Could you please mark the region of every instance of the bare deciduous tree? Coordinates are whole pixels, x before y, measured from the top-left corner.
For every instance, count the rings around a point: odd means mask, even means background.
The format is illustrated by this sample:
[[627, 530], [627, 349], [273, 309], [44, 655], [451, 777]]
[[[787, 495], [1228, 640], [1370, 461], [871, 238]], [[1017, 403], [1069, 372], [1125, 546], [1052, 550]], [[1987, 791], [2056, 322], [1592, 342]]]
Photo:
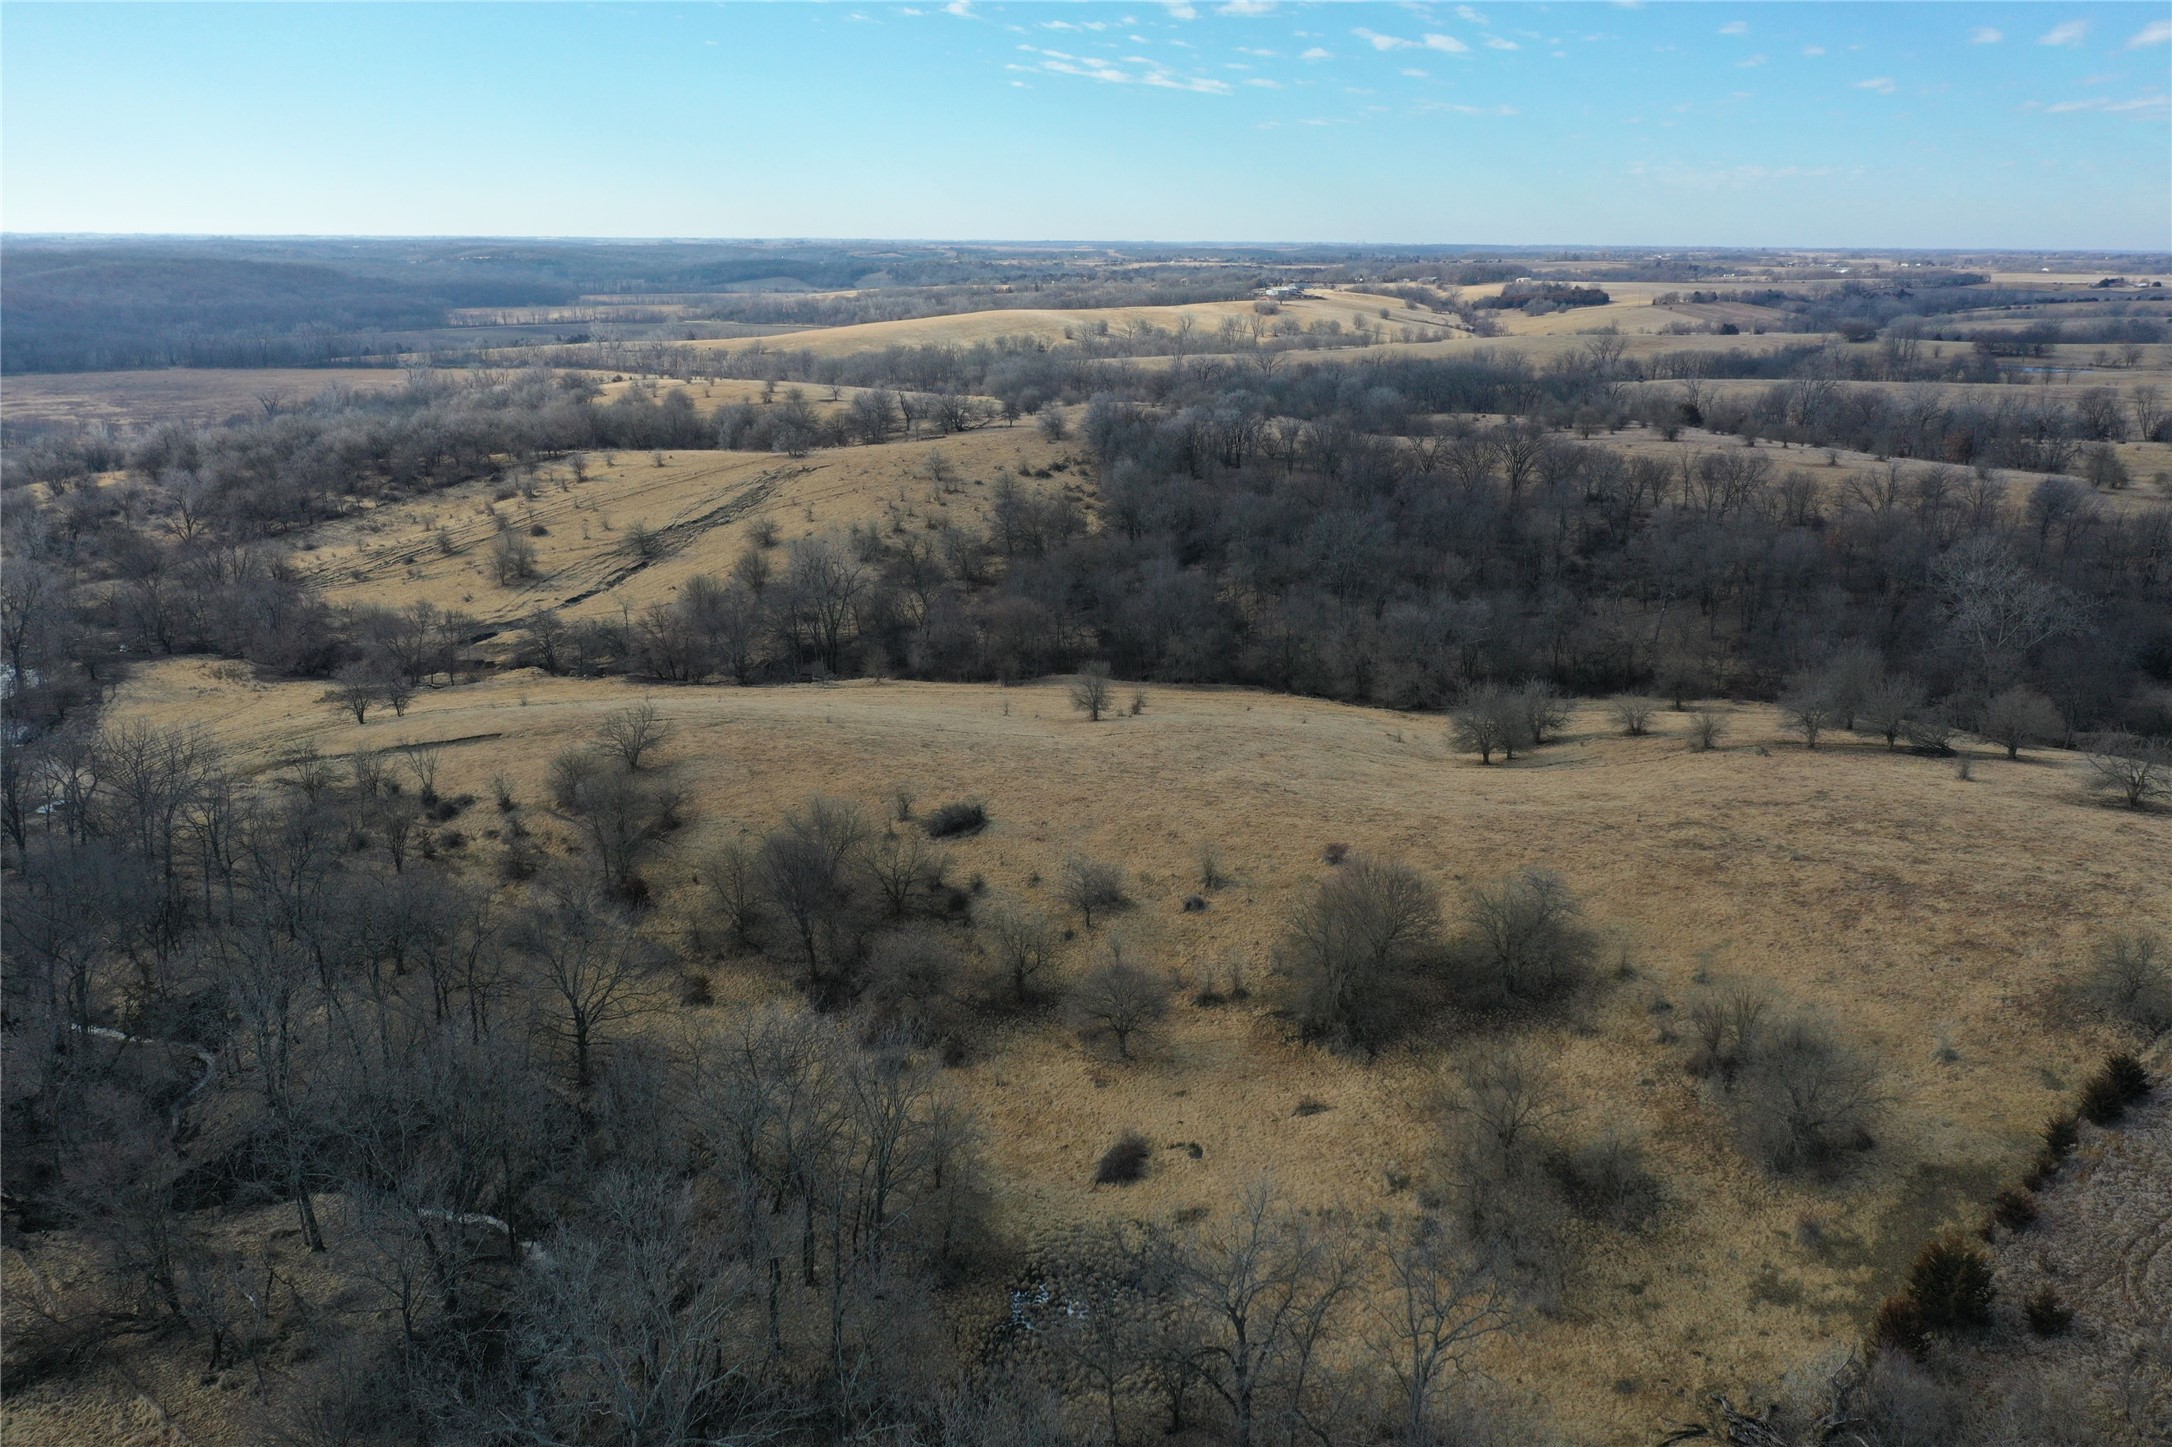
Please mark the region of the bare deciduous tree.
[[661, 954], [607, 902], [575, 894], [567, 896], [530, 912], [513, 926], [513, 940], [532, 963], [544, 1030], [567, 1050], [576, 1098], [586, 1099], [595, 1082], [597, 1059], [615, 1027], [643, 1014], [657, 1004], [652, 988], [662, 964]]
[[1420, 1219], [1385, 1250], [1385, 1290], [1374, 1293], [1372, 1346], [1395, 1384], [1401, 1403], [1405, 1447], [1443, 1447], [1456, 1440], [1441, 1419], [1446, 1392], [1469, 1370], [1468, 1363], [1485, 1339], [1508, 1329], [1514, 1305], [1491, 1269], [1436, 1224]]
[[2043, 695], [2017, 685], [2002, 690], [1989, 701], [1983, 719], [1983, 736], [2005, 747], [2010, 759], [2016, 759], [2023, 745], [2059, 740], [2064, 737], [2066, 725], [2055, 706]]
[[1518, 748], [1532, 743], [1529, 713], [1522, 705], [1521, 697], [1490, 684], [1467, 692], [1451, 713], [1451, 733], [1454, 746], [1461, 750], [1480, 753], [1482, 764], [1489, 764], [1495, 751], [1512, 761]]
[[1120, 943], [1111, 943], [1107, 958], [1080, 980], [1071, 997], [1072, 1010], [1083, 1031], [1089, 1034], [1106, 1034], [1114, 1043], [1121, 1059], [1130, 1059], [1132, 1040], [1167, 1016], [1171, 993], [1168, 983], [1161, 975], [1124, 959]]
[[1195, 1322], [1205, 1382], [1230, 1415], [1228, 1440], [1236, 1447], [1248, 1447], [1266, 1431], [1287, 1426], [1323, 1441], [1337, 1440], [1329, 1347], [1360, 1278], [1359, 1260], [1346, 1235], [1290, 1209], [1267, 1180], [1248, 1186], [1227, 1214], [1181, 1229], [1172, 1244], [1172, 1283], [1179, 1305]]
[[701, 862], [698, 878], [736, 948], [745, 948], [753, 945], [755, 928], [759, 921], [762, 901], [761, 865], [757, 855], [735, 839], [710, 850]]
[[1056, 931], [1045, 916], [1005, 904], [990, 912], [986, 925], [996, 962], [1009, 982], [1015, 1000], [1025, 1002], [1036, 987], [1036, 983], [1052, 964], [1055, 956]]
[[323, 695], [323, 701], [334, 704], [339, 710], [351, 715], [357, 725], [366, 724], [367, 712], [381, 700], [382, 684], [375, 671], [366, 664], [352, 663], [341, 667], [334, 675], [332, 688]]
[[1807, 748], [1815, 750], [1823, 733], [1837, 725], [1840, 711], [1822, 675], [1800, 676], [1790, 684], [1779, 705], [1783, 724], [1787, 729], [1802, 736]]
[[1079, 913], [1087, 929], [1093, 929], [1096, 910], [1116, 909], [1126, 901], [1125, 872], [1118, 866], [1097, 861], [1082, 855], [1074, 854], [1065, 859], [1062, 868], [1060, 888], [1063, 900]]
[[1889, 749], [1897, 748], [1897, 741], [1925, 710], [1925, 697], [1923, 687], [1908, 675], [1887, 675], [1872, 683], [1863, 693], [1856, 707], [1857, 723], [1885, 737]]
[[1076, 710], [1087, 714], [1090, 722], [1098, 722], [1103, 714], [1111, 707], [1111, 688], [1106, 665], [1089, 664], [1083, 667], [1070, 686], [1069, 695], [1071, 706]]
[[597, 730], [597, 745], [599, 749], [621, 761], [629, 772], [639, 772], [650, 755], [664, 745], [672, 735], [672, 727], [651, 701], [645, 700], [640, 704], [608, 714]]
[[906, 919], [941, 891], [949, 863], [947, 853], [928, 842], [922, 830], [888, 830], [862, 851], [861, 863], [885, 912], [894, 920]]

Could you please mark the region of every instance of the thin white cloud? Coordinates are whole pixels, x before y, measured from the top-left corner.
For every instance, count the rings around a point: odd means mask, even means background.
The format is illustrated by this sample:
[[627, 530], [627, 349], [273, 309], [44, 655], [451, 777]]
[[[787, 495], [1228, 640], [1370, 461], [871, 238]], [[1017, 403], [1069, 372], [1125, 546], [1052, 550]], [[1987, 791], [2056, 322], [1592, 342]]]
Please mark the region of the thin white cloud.
[[1282, 89], [1280, 82], [1264, 77], [1251, 77], [1244, 81], [1245, 85], [1257, 88], [1268, 89]]
[[1483, 38], [1485, 45], [1489, 48], [1506, 51], [1513, 51], [1519, 48], [1516, 42], [1497, 35], [1489, 34]]
[[2091, 25], [2088, 20], [2075, 20], [2059, 24], [2039, 38], [2037, 44], [2058, 47], [2073, 47], [2081, 45]]
[[1191, 20], [1197, 17], [1197, 9], [1185, 0], [1167, 0], [1166, 6], [1167, 12], [1171, 18], [1179, 20]]
[[972, 0], [951, 0], [943, 7], [946, 13], [963, 18], [975, 18], [972, 11]]
[[2131, 115], [2140, 118], [2160, 118], [2172, 113], [2172, 96], [2155, 94], [2124, 100], [2101, 97], [2057, 103], [2042, 107], [2046, 114], [2062, 114], [2092, 112], [2115, 115]]
[[1416, 78], [1421, 79], [1430, 78], [1430, 73], [1422, 68], [1414, 67], [1406, 67], [1401, 69], [1400, 74], [1408, 78]]
[[1315, 46], [1309, 48], [1300, 54], [1299, 59], [1303, 61], [1316, 63], [1333, 59], [1333, 53], [1321, 47]]
[[1740, 36], [1748, 34], [1749, 26], [1746, 21], [1736, 20], [1722, 25], [1718, 30], [1719, 35]]
[[1362, 27], [1352, 30], [1353, 35], [1368, 42], [1379, 52], [1412, 47], [1414, 43], [1406, 39], [1373, 31], [1368, 28]]
[[1455, 13], [1461, 19], [1470, 24], [1480, 26], [1487, 26], [1489, 22], [1486, 17], [1472, 7], [1467, 5], [1457, 5]]
[[1432, 101], [1422, 101], [1412, 108], [1418, 113], [1451, 114], [1474, 116], [1505, 117], [1515, 116], [1519, 113], [1514, 107], [1503, 104], [1489, 107], [1468, 104]]
[[1737, 63], [1737, 68], [1753, 68], [1765, 65], [1768, 60], [1768, 56], [1762, 53], [1751, 56]]
[[1275, 0], [1229, 0], [1217, 8], [1217, 13], [1224, 16], [1239, 17], [1254, 17], [1268, 14], [1275, 9]]
[[2130, 50], [2138, 49], [2159, 44], [2172, 43], [2172, 20], [2160, 20], [2147, 25], [2131, 37], [2124, 48]]
[[1893, 94], [1897, 88], [1895, 80], [1890, 77], [1875, 77], [1852, 83], [1854, 88], [1887, 95]]
[[1468, 45], [1453, 36], [1435, 33], [1427, 33], [1424, 38], [1424, 44], [1426, 48], [1450, 54], [1463, 54], [1469, 51]]
[[1125, 57], [1123, 64], [1142, 67], [1136, 71], [1126, 70], [1114, 62], [1028, 45], [1019, 45], [1019, 50], [1040, 58], [1032, 65], [1011, 64], [1009, 69], [1069, 76], [1120, 85], [1136, 85], [1214, 95], [1230, 95], [1234, 90], [1228, 82], [1217, 79], [1182, 75], [1146, 57]]
[[1986, 45], [2002, 43], [2005, 37], [2001, 30], [1990, 27], [1978, 27], [1970, 34], [1970, 43], [1974, 45]]
[[1823, 56], [1827, 53], [1824, 47], [1817, 45], [1805, 45], [1799, 53], [1806, 58], [1818, 58]]

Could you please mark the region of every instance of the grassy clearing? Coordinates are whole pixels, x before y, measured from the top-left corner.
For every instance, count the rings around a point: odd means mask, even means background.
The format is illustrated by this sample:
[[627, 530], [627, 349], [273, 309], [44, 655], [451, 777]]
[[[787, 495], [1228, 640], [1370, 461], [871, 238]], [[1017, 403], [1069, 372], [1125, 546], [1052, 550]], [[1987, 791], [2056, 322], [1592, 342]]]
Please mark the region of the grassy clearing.
[[[1981, 760], [1970, 783], [1944, 762], [1830, 740], [1814, 754], [1784, 741], [1770, 709], [1734, 707], [1727, 747], [1707, 755], [1685, 749], [1683, 716], [1661, 712], [1652, 738], [1614, 738], [1588, 705], [1561, 744], [1491, 769], [1448, 753], [1440, 721], [1250, 692], [1154, 688], [1143, 713], [1089, 725], [1073, 713], [1060, 682], [1024, 687], [868, 683], [820, 687], [668, 690], [649, 695], [677, 729], [669, 765], [693, 798], [693, 840], [761, 830], [808, 793], [846, 794], [881, 817], [892, 782], [912, 784], [922, 799], [985, 798], [990, 827], [950, 844], [957, 872], [1058, 915], [1057, 866], [1071, 852], [1125, 862], [1136, 903], [1093, 931], [1191, 985], [1239, 966], [1257, 991], [1283, 914], [1337, 842], [1409, 861], [1448, 893], [1526, 865], [1563, 872], [1630, 967], [1583, 1015], [1530, 1036], [1577, 1104], [1576, 1131], [1618, 1123], [1645, 1133], [1669, 1203], [1648, 1237], [1614, 1237], [1586, 1262], [1562, 1318], [1532, 1322], [1489, 1366], [1557, 1403], [1577, 1441], [1636, 1444], [1707, 1391], [1761, 1377], [1861, 1323], [1933, 1228], [1974, 1218], [1994, 1186], [2018, 1173], [2070, 1073], [2105, 1043], [2065, 1005], [2062, 986], [2101, 932], [2172, 921], [2172, 820], [2092, 803], [2078, 762], [2054, 754]], [[1063, 1221], [1219, 1204], [1249, 1177], [1271, 1170], [1300, 1202], [1402, 1214], [1425, 1188], [1440, 1040], [1363, 1066], [1294, 1043], [1255, 1002], [1206, 1010], [1181, 1002], [1161, 1038], [1127, 1067], [1050, 1022], [1014, 1025], [955, 1079], [984, 1119], [1005, 1229], [1023, 1238]], [[641, 690], [523, 673], [420, 696], [406, 718], [353, 728], [302, 685], [249, 685], [179, 661], [143, 669], [115, 700], [114, 715], [199, 726], [258, 770], [307, 745], [330, 753], [446, 739], [440, 787], [487, 796], [497, 774], [540, 816], [547, 762]], [[1886, 1063], [1898, 1096], [1876, 1151], [1838, 1185], [1773, 1181], [1745, 1163], [1663, 1032], [1708, 981], [1761, 981], [1823, 1010]], [[1119, 1193], [1092, 1185], [1098, 1155], [1134, 1128], [1158, 1147], [1146, 1178]], [[1202, 840], [1214, 840], [1231, 880], [1204, 912], [1184, 912]], [[758, 966], [722, 966], [732, 993], [769, 988]], [[684, 884], [683, 855], [650, 872], [662, 891]], [[1085, 968], [1085, 939], [1067, 946], [1064, 975]]]
[[[1046, 470], [1072, 451], [1022, 424], [932, 439], [818, 451], [797, 459], [772, 454], [708, 451], [649, 453], [595, 453], [584, 460], [585, 481], [574, 481], [570, 462], [546, 464], [524, 490], [511, 483], [476, 483], [355, 515], [318, 531], [295, 561], [339, 605], [399, 606], [422, 600], [496, 624], [510, 623], [546, 607], [560, 607], [568, 617], [609, 616], [668, 598], [698, 573], [724, 575], [761, 529], [772, 527], [781, 542], [873, 521], [886, 528], [979, 525], [997, 473]], [[534, 551], [534, 577], [501, 585], [492, 554], [502, 528]], [[653, 558], [643, 561], [631, 542], [644, 529], [655, 538]]]
[[282, 407], [302, 403], [330, 389], [345, 388], [360, 392], [398, 389], [408, 384], [409, 373], [397, 367], [322, 369], [182, 369], [10, 375], [0, 396], [0, 416], [10, 423], [71, 422], [149, 427], [163, 422], [216, 423], [237, 415], [262, 416], [267, 398]]

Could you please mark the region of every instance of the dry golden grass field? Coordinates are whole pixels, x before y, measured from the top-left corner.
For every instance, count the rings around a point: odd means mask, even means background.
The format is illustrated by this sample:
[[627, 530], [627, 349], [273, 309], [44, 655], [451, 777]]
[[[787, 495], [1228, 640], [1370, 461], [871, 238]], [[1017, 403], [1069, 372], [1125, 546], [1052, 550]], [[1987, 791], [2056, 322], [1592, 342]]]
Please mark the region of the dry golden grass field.
[[1095, 335], [1120, 341], [1133, 329], [1150, 326], [1168, 334], [1188, 321], [1197, 339], [1196, 351], [1213, 351], [1213, 338], [1226, 319], [1242, 324], [1294, 321], [1309, 329], [1331, 319], [1347, 328], [1362, 318], [1368, 326], [1417, 327], [1447, 335], [1463, 334], [1453, 321], [1395, 298], [1354, 291], [1323, 289], [1306, 298], [1282, 302], [1277, 316], [1259, 317], [1250, 299], [1177, 305], [1084, 309], [1003, 309], [808, 330], [776, 340], [737, 338], [695, 343], [699, 348], [723, 350], [769, 349], [804, 350], [827, 356], [904, 346], [965, 345], [1005, 338], [1030, 338], [1053, 344]]
[[407, 385], [410, 373], [400, 368], [276, 369], [175, 368], [112, 372], [16, 374], [0, 382], [0, 417], [11, 423], [46, 422], [104, 423], [146, 427], [169, 421], [203, 424], [221, 422], [235, 416], [261, 417], [270, 398], [278, 407], [302, 403], [334, 387], [366, 392], [395, 389]]
[[[585, 480], [575, 481], [569, 463], [549, 463], [532, 479], [529, 497], [513, 484], [470, 484], [415, 501], [360, 512], [318, 531], [294, 560], [338, 604], [397, 606], [423, 600], [492, 623], [507, 623], [555, 606], [571, 618], [612, 615], [669, 598], [689, 578], [705, 573], [723, 577], [765, 522], [785, 541], [873, 521], [887, 527], [979, 526], [998, 474], [1051, 470], [1050, 478], [1027, 483], [1044, 488], [1081, 474], [1066, 444], [1050, 444], [1031, 426], [1017, 426], [784, 457], [765, 453], [704, 451], [645, 453], [596, 453], [584, 460]], [[508, 586], [498, 584], [491, 554], [502, 523], [535, 550], [537, 576]], [[644, 528], [654, 536], [650, 562], [630, 550], [629, 536]]]
[[[692, 796], [691, 822], [651, 880], [679, 900], [703, 841], [763, 830], [810, 793], [852, 797], [878, 816], [893, 782], [911, 785], [925, 806], [972, 795], [988, 802], [992, 827], [951, 849], [956, 874], [1060, 914], [1051, 880], [1072, 851], [1125, 864], [1135, 903], [1069, 947], [1068, 972], [1111, 935], [1186, 985], [1242, 979], [1258, 993], [1249, 1004], [1178, 1008], [1169, 1031], [1134, 1064], [1119, 1064], [1052, 1023], [1010, 1026], [952, 1080], [985, 1121], [1003, 1232], [1018, 1240], [1061, 1222], [1214, 1205], [1265, 1172], [1303, 1203], [1392, 1215], [1414, 1211], [1429, 1169], [1437, 1072], [1464, 1045], [1451, 1037], [1366, 1065], [1293, 1043], [1262, 1003], [1281, 919], [1335, 844], [1410, 861], [1453, 898], [1464, 885], [1537, 864], [1562, 872], [1608, 937], [1609, 982], [1574, 1019], [1527, 1032], [1567, 1085], [1578, 1135], [1616, 1124], [1645, 1134], [1668, 1204], [1648, 1234], [1594, 1236], [1557, 1318], [1532, 1317], [1486, 1364], [1507, 1385], [1542, 1395], [1578, 1443], [1645, 1444], [1715, 1391], [1767, 1379], [1809, 1353], [1854, 1336], [1931, 1232], [1967, 1219], [2028, 1160], [2036, 1132], [2110, 1043], [2062, 989], [2104, 931], [2172, 925], [2172, 817], [2103, 807], [2072, 755], [1978, 756], [1970, 782], [1945, 762], [1836, 739], [1814, 753], [1783, 739], [1769, 708], [1734, 706], [1722, 750], [1690, 753], [1670, 713], [1652, 738], [1615, 738], [1587, 705], [1564, 740], [1508, 767], [1451, 755], [1439, 720], [1242, 691], [1150, 688], [1141, 714], [1087, 724], [1054, 681], [1026, 687], [886, 683], [649, 692], [674, 729], [666, 766]], [[503, 775], [541, 835], [561, 835], [544, 806], [546, 763], [643, 690], [520, 672], [419, 696], [405, 717], [355, 727], [304, 684], [259, 684], [190, 660], [145, 667], [113, 700], [112, 717], [200, 727], [250, 770], [268, 772], [306, 747], [332, 754], [442, 740], [441, 788], [484, 796]], [[1826, 1014], [1885, 1061], [1892, 1099], [1877, 1147], [1837, 1183], [1774, 1180], [1744, 1161], [1667, 1034], [1703, 988], [1758, 981]], [[1121, 1191], [1091, 1185], [1094, 1158], [1128, 1128], [1164, 1145], [1146, 1182]], [[1234, 879], [1200, 914], [1181, 911], [1201, 842], [1214, 842]], [[719, 961], [720, 999], [783, 988], [759, 964]]]

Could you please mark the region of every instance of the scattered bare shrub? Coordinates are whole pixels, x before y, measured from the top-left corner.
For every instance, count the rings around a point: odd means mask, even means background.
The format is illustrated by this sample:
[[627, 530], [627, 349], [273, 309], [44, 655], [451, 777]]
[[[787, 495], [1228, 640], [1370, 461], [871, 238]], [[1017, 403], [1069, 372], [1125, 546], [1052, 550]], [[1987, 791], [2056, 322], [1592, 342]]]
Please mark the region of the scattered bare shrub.
[[1523, 1296], [1550, 1310], [1559, 1305], [1567, 1271], [1572, 1211], [1551, 1157], [1550, 1127], [1566, 1109], [1537, 1059], [1511, 1047], [1495, 1046], [1478, 1050], [1461, 1066], [1459, 1086], [1447, 1104], [1451, 1123], [1446, 1142], [1444, 1185], [1463, 1229], [1501, 1281], [1513, 1283]]
[[2097, 739], [2087, 757], [2097, 789], [2115, 794], [2130, 808], [2143, 809], [2172, 790], [2172, 750], [2129, 734], [2114, 734]]
[[1542, 680], [1533, 680], [1524, 684], [1514, 695], [1516, 705], [1521, 715], [1524, 735], [1534, 747], [1543, 745], [1565, 728], [1571, 719], [1573, 712], [1571, 704], [1552, 683]]
[[1648, 733], [1651, 717], [1656, 710], [1654, 704], [1649, 700], [1638, 698], [1628, 698], [1615, 701], [1609, 708], [1609, 717], [1624, 736], [1641, 737]]
[[1896, 748], [1899, 739], [1925, 709], [1925, 693], [1921, 684], [1905, 675], [1883, 677], [1865, 692], [1856, 710], [1857, 724], [1881, 735], [1890, 749]]
[[1406, 865], [1359, 856], [1315, 885], [1311, 896], [1290, 913], [1279, 952], [1290, 1014], [1303, 1035], [1375, 1053], [1408, 1018], [1407, 987], [1412, 970], [1435, 950], [1441, 927], [1436, 889]]
[[1135, 1132], [1127, 1132], [1101, 1156], [1095, 1168], [1094, 1184], [1131, 1184], [1144, 1178], [1150, 1163], [1152, 1147], [1145, 1137]]
[[1716, 748], [1727, 732], [1727, 724], [1723, 717], [1713, 711], [1701, 709], [1691, 713], [1687, 734], [1692, 750], [1700, 752], [1711, 751]]
[[1881, 1073], [1866, 1055], [1841, 1041], [1829, 1026], [1803, 1015], [1773, 1023], [1762, 1031], [1725, 1095], [1745, 1152], [1773, 1171], [1832, 1170], [1851, 1152], [1869, 1149], [1884, 1102]]
[[943, 805], [927, 817], [923, 826], [930, 837], [943, 838], [976, 834], [987, 826], [988, 818], [985, 804], [977, 800], [964, 800]]
[[1555, 1170], [1566, 1191], [1571, 1205], [1582, 1218], [1627, 1231], [1643, 1227], [1658, 1213], [1663, 1199], [1658, 1179], [1648, 1167], [1642, 1140], [1612, 1128], [1600, 1135], [1556, 1156]]
[[506, 531], [498, 534], [490, 554], [493, 579], [502, 587], [510, 587], [534, 579], [538, 573], [536, 551], [532, 543], [514, 532]]
[[2024, 1304], [2024, 1317], [2031, 1332], [2038, 1337], [2049, 1338], [2065, 1335], [2071, 1328], [2075, 1313], [2061, 1302], [2054, 1288], [2045, 1285], [2027, 1298]]
[[1911, 749], [1916, 753], [1944, 757], [1954, 754], [1953, 740], [1960, 731], [1951, 710], [1943, 705], [1925, 709], [1908, 723], [1905, 734]]
[[1062, 867], [1060, 889], [1063, 900], [1078, 911], [1087, 929], [1093, 929], [1096, 912], [1120, 908], [1127, 900], [1125, 873], [1120, 867], [1075, 854], [1066, 858]]
[[2097, 944], [2082, 983], [2084, 997], [2113, 1018], [2151, 1038], [2172, 1029], [2172, 953], [2168, 953], [2163, 937], [2152, 930], [2114, 936]]
[[1824, 732], [1835, 727], [1840, 711], [1822, 677], [1798, 680], [1779, 701], [1784, 727], [1801, 735], [1808, 749], [1815, 750]]
[[1694, 1041], [1688, 1067], [1693, 1074], [1731, 1084], [1762, 1043], [1762, 1031], [1772, 1003], [1765, 994], [1742, 986], [1708, 994], [1693, 1002], [1688, 1013]]
[[1560, 876], [1544, 870], [1528, 870], [1493, 885], [1472, 889], [1461, 913], [1462, 930], [1454, 949], [1455, 970], [1466, 1002], [1481, 1009], [1537, 1007], [1558, 1004], [1588, 984], [1593, 977], [1598, 945], [1597, 936], [1583, 924], [1581, 906]]
[[955, 1064], [964, 1057], [966, 1016], [957, 990], [962, 976], [961, 963], [949, 939], [936, 927], [921, 924], [881, 936], [871, 948], [865, 970], [865, 1002], [871, 1034], [876, 1038], [905, 1039], [942, 1048], [946, 1059]]
[[1210, 892], [1224, 887], [1229, 881], [1217, 846], [1211, 841], [1202, 841], [1198, 847], [1196, 858], [1196, 877], [1201, 888]]
[[760, 861], [752, 850], [735, 839], [713, 849], [697, 868], [697, 879], [735, 948], [752, 947], [762, 908], [763, 886]]

